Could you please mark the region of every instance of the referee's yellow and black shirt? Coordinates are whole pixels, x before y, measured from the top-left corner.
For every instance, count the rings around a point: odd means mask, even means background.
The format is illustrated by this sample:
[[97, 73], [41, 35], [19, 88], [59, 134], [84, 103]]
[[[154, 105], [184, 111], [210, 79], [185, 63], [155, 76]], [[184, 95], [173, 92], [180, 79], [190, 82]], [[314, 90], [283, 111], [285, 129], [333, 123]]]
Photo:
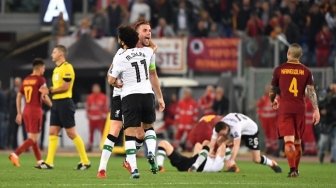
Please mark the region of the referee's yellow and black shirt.
[[70, 63], [66, 62], [65, 62], [60, 65], [54, 68], [52, 78], [52, 82], [53, 88], [59, 88], [64, 82], [68, 81], [70, 82], [70, 86], [68, 90], [66, 92], [55, 94], [52, 97], [52, 99], [59, 99], [72, 98], [72, 90], [75, 78], [75, 73], [73, 67]]

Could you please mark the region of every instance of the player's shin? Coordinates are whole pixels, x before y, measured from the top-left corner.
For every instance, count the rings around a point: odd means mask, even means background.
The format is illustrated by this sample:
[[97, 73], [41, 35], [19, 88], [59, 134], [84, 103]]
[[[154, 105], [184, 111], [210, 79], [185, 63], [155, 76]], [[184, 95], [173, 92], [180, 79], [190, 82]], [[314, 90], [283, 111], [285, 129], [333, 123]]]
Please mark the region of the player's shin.
[[101, 156], [99, 167], [98, 171], [102, 170], [106, 170], [108, 161], [110, 157], [114, 146], [116, 141], [117, 141], [117, 137], [113, 136], [114, 135], [109, 134], [106, 139], [105, 139]]
[[295, 156], [296, 150], [293, 142], [291, 141], [287, 141], [285, 144], [285, 153], [289, 166], [291, 169], [292, 170], [296, 170], [296, 160]]
[[78, 134], [73, 140], [73, 142], [79, 154], [80, 158], [82, 164], [90, 164], [90, 162], [87, 156], [87, 153], [86, 152], [84, 143], [82, 139]]
[[150, 128], [145, 130], [145, 137], [144, 139], [148, 150], [148, 154], [149, 153], [155, 154], [156, 146], [156, 134], [153, 128]]
[[41, 163], [42, 159], [41, 152], [40, 150], [37, 142], [34, 142], [34, 144], [32, 146], [33, 151], [37, 162], [39, 163], [37, 164]]
[[209, 153], [209, 147], [207, 146], [203, 146], [203, 147], [196, 160], [192, 166], [193, 166], [195, 170], [197, 170], [201, 164], [205, 161]]
[[165, 149], [164, 148], [159, 146], [158, 149], [156, 156], [157, 164], [159, 167], [160, 168], [161, 166], [161, 169], [164, 165], [164, 162], [166, 155]]
[[30, 138], [28, 138], [28, 139], [24, 141], [22, 145], [15, 150], [15, 154], [18, 156], [23, 152], [25, 151], [34, 144], [34, 141]]
[[153, 128], [152, 127], [150, 128], [145, 130], [145, 137], [144, 139], [147, 146], [148, 151], [147, 158], [150, 165], [150, 169], [154, 175], [155, 174], [159, 171], [157, 170], [159, 170], [157, 165], [155, 156], [156, 144], [156, 134]]
[[269, 166], [273, 166], [273, 161], [264, 155], [261, 156], [260, 164], [266, 165]]
[[53, 165], [54, 164], [54, 160], [56, 152], [58, 146], [58, 142], [59, 140], [58, 136], [54, 135], [50, 135], [49, 138], [48, 152], [47, 157], [45, 162], [49, 165]]
[[129, 163], [131, 170], [129, 171], [134, 172], [135, 169], [137, 169], [136, 152], [135, 137], [133, 136], [125, 136], [125, 143], [126, 157], [126, 161]]
[[299, 165], [302, 153], [302, 149], [301, 144], [294, 144], [295, 146], [295, 158], [296, 170], [300, 169], [299, 168]]

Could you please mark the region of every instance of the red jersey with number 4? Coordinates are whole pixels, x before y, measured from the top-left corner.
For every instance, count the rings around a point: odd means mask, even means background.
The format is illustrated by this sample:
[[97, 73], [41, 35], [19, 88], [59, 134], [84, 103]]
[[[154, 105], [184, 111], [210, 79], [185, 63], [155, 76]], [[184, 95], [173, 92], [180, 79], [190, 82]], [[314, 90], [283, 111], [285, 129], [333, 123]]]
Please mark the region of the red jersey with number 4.
[[305, 104], [304, 99], [305, 93], [305, 89], [307, 85], [313, 85], [313, 79], [311, 71], [304, 65], [300, 63], [287, 62], [279, 66], [275, 69], [273, 73], [272, 86], [279, 87], [280, 89], [279, 107], [278, 112], [280, 114], [289, 113], [293, 113], [297, 114], [305, 112]]
[[39, 91], [40, 87], [46, 83], [44, 76], [30, 75], [24, 79], [20, 89], [20, 92], [24, 95], [25, 101], [25, 108], [30, 107], [37, 108], [35, 107], [41, 108], [42, 104], [41, 98], [41, 94]]

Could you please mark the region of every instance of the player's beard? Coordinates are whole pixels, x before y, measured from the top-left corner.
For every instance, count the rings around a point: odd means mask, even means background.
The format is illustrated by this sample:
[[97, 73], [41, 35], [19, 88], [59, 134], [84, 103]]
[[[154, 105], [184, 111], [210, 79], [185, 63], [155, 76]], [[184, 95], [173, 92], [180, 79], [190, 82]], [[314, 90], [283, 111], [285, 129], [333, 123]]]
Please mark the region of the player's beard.
[[144, 37], [141, 43], [142, 45], [148, 47], [149, 45], [149, 43], [150, 37]]

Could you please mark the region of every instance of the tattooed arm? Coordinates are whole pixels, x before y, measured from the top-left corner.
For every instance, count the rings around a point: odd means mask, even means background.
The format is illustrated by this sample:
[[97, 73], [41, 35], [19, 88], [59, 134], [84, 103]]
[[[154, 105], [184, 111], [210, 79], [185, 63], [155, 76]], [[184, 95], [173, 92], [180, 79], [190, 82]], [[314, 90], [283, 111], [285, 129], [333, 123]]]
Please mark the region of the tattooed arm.
[[314, 123], [314, 125], [318, 124], [320, 120], [320, 115], [318, 105], [317, 97], [316, 92], [313, 85], [308, 85], [306, 88], [306, 93], [308, 97], [311, 101], [314, 109], [313, 117]]

